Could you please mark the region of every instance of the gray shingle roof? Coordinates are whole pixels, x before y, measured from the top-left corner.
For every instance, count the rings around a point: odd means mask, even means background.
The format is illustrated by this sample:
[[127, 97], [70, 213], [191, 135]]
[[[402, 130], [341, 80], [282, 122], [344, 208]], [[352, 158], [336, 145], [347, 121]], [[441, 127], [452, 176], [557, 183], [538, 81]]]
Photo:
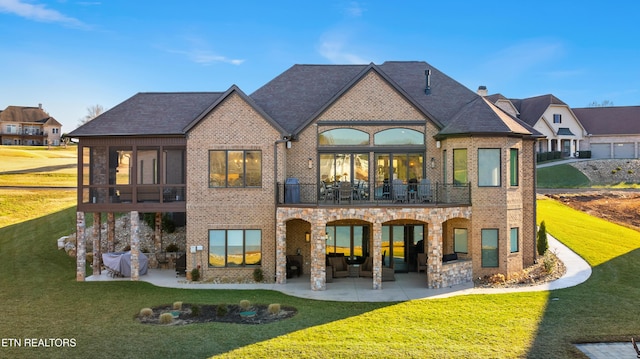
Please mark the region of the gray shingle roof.
[[121, 103], [73, 131], [68, 135], [77, 137], [86, 136], [125, 135], [184, 135], [183, 129], [198, 117], [224, 93], [220, 92], [194, 92], [192, 93], [139, 93]]
[[568, 106], [562, 101], [553, 95], [549, 94], [539, 96], [523, 99], [511, 99], [511, 101], [520, 113], [520, 119], [529, 125], [534, 126], [544, 113], [549, 106], [553, 104]]
[[605, 135], [640, 134], [640, 106], [626, 106], [622, 107], [604, 107], [576, 108], [572, 109], [574, 113], [587, 132], [594, 135]]
[[[295, 134], [308, 125], [328, 106], [370, 71], [375, 71], [438, 127], [443, 130], [440, 136], [475, 133], [539, 135], [534, 129], [510, 117], [475, 93], [432, 66], [425, 62], [386, 62], [380, 65], [294, 65], [249, 96], [244, 95], [235, 85], [225, 92], [175, 93], [139, 93], [72, 132], [70, 136], [139, 135], [183, 135], [226, 96], [235, 90], [281, 132]], [[430, 70], [430, 92], [425, 94], [426, 79], [425, 70]]]

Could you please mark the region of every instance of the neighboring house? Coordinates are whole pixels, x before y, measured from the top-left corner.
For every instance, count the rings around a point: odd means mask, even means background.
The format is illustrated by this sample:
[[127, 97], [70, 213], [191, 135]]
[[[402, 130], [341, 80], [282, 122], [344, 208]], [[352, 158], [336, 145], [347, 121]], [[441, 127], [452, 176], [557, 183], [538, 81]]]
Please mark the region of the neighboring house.
[[[574, 157], [579, 150], [589, 146], [585, 145], [586, 135], [586, 130], [568, 105], [551, 94], [522, 99], [508, 99], [500, 94], [484, 95], [486, 99], [511, 115], [517, 117], [542, 134], [545, 138], [539, 138], [535, 152], [561, 152], [561, 157]], [[486, 94], [486, 88], [481, 86], [478, 90], [479, 94]]]
[[0, 144], [5, 145], [52, 145], [56, 146], [60, 145], [61, 137], [62, 134], [61, 129], [62, 125], [52, 117], [44, 111], [41, 106], [37, 107], [8, 106], [4, 111], [0, 111]]
[[627, 106], [625, 107], [604, 107], [574, 108], [573, 111], [587, 131], [587, 137], [589, 145], [587, 149], [591, 150], [591, 158], [597, 159], [618, 158], [639, 158], [640, 146], [640, 106]]
[[[138, 279], [139, 238], [136, 231], [138, 212], [186, 212], [187, 271], [200, 266], [202, 279], [215, 282], [252, 282], [255, 269], [260, 269], [266, 281], [285, 285], [291, 268], [288, 257], [295, 259], [299, 271], [308, 276], [311, 290], [331, 289], [336, 257], [344, 257], [352, 266], [340, 275], [358, 275], [358, 264], [371, 263], [370, 274], [373, 289], [382, 289], [382, 280], [393, 279], [394, 274], [418, 270], [418, 258], [426, 256], [425, 287], [439, 288], [470, 281], [479, 276], [516, 273], [535, 262], [535, 143], [543, 136], [529, 125], [512, 116], [425, 62], [386, 62], [380, 65], [294, 65], [249, 96], [235, 85], [224, 92], [196, 93], [139, 93], [69, 134], [79, 140], [77, 281], [85, 279], [85, 247], [87, 238], [94, 240], [94, 267], [99, 266], [99, 238], [85, 234], [85, 213], [92, 213], [98, 222], [102, 213], [108, 213], [109, 238], [113, 238], [113, 212], [131, 212], [132, 279]], [[162, 243], [157, 240], [155, 252], [163, 252]]]

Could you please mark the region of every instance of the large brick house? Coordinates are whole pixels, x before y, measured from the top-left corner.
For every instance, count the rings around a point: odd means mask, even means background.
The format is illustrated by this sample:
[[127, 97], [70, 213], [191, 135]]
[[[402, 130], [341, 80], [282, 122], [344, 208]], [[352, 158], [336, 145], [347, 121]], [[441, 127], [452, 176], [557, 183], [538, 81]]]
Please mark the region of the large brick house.
[[[79, 140], [78, 231], [78, 280], [84, 280], [85, 214], [131, 212], [134, 219], [139, 212], [186, 212], [187, 271], [199, 265], [204, 280], [239, 283], [251, 280], [256, 267], [263, 272], [265, 280], [286, 285], [292, 259], [302, 274], [309, 276], [311, 290], [330, 289], [338, 259], [348, 262], [350, 272], [369, 264], [373, 289], [382, 289], [382, 280], [393, 279], [394, 274], [425, 269], [425, 287], [438, 288], [470, 281], [475, 277], [500, 273], [508, 276], [535, 262], [535, 143], [542, 134], [425, 62], [386, 62], [380, 65], [294, 65], [249, 96], [235, 85], [224, 92], [196, 93], [139, 93], [69, 134]], [[132, 230], [132, 279], [136, 279], [137, 237]]]
[[61, 142], [61, 125], [58, 121], [43, 110], [41, 104], [37, 107], [9, 106], [0, 112], [0, 144], [5, 145], [49, 145], [58, 146]]

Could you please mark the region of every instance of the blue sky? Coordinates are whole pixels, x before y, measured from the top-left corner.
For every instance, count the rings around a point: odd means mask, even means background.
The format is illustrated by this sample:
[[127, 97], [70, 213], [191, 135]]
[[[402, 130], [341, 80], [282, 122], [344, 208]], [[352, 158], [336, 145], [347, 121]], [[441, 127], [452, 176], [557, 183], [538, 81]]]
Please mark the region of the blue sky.
[[86, 1], [0, 0], [0, 110], [10, 105], [36, 106], [41, 102], [45, 110], [63, 124], [63, 132], [71, 132], [87, 113], [87, 108], [97, 104], [109, 109], [138, 92], [171, 91], [224, 91], [234, 84], [249, 94], [294, 64], [324, 64], [381, 63], [388, 60], [415, 60], [426, 61], [472, 90], [484, 84], [490, 93], [501, 93], [510, 98], [522, 98], [552, 93], [572, 107], [586, 107], [592, 102], [612, 101], [615, 106], [640, 106], [640, 2], [564, 1], [337, 1], [156, 1], [134, 0]]

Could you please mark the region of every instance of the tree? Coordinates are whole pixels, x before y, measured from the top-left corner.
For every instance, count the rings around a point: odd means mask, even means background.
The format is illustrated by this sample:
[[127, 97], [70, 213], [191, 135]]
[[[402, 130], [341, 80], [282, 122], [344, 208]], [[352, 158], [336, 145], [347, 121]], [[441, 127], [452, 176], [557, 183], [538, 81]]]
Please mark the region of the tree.
[[87, 108], [87, 115], [79, 121], [79, 125], [82, 125], [88, 122], [89, 122], [100, 115], [105, 111], [102, 105], [97, 104]]
[[608, 100], [605, 100], [600, 103], [596, 102], [598, 101], [593, 101], [590, 103], [589, 103], [588, 107], [610, 107], [614, 106], [614, 103], [612, 101]]
[[548, 249], [548, 243], [546, 229], [545, 223], [546, 222], [542, 221], [539, 227], [539, 229], [537, 235], [537, 251], [539, 255], [543, 256]]

